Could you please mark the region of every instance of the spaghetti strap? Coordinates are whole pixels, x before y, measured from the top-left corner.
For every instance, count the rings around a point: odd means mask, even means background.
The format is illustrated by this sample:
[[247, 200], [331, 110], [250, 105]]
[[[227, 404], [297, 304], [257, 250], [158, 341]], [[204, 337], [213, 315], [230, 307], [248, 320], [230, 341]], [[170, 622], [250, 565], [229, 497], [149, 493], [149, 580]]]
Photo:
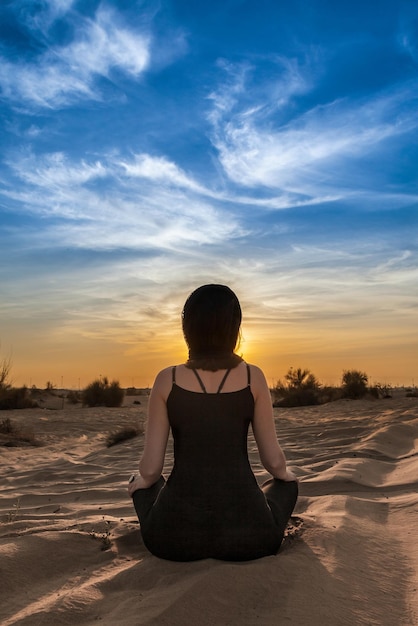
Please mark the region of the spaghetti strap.
[[231, 368], [229, 368], [226, 372], [218, 388], [217, 392], [218, 394], [220, 393], [229, 374], [231, 370]]
[[247, 367], [247, 386], [250, 387], [251, 385], [251, 374], [250, 367], [247, 363], [246, 365]]
[[176, 366], [173, 366], [172, 369], [172, 384], [174, 385], [176, 382]]
[[200, 376], [199, 375], [196, 369], [192, 368], [192, 370], [194, 373], [198, 381], [201, 388], [204, 393], [207, 393], [207, 391]]

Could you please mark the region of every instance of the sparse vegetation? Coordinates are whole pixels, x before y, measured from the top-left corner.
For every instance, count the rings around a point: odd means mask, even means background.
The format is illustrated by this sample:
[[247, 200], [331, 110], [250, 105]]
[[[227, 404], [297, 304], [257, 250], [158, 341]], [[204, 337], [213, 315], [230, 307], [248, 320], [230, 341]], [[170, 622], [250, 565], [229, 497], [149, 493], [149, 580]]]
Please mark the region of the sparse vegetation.
[[[341, 387], [325, 386], [321, 385], [318, 380], [308, 369], [296, 368], [291, 367], [286, 374], [283, 382], [279, 380], [275, 387], [271, 390], [273, 398], [273, 407], [292, 407], [322, 404], [338, 400], [342, 398], [357, 399], [367, 396], [377, 398], [392, 398], [392, 387], [388, 384], [377, 383], [372, 387], [368, 387], [368, 377], [366, 373], [359, 370], [343, 370]], [[416, 396], [416, 389], [414, 394], [406, 394], [410, 396]]]
[[28, 445], [36, 446], [40, 445], [32, 432], [23, 429], [17, 426], [8, 417], [0, 422], [0, 445], [10, 447], [16, 447]]
[[39, 405], [31, 399], [28, 390], [25, 386], [20, 388], [15, 388], [8, 386], [0, 387], [0, 410], [9, 410], [33, 408], [37, 407]]
[[94, 381], [83, 390], [82, 395], [82, 402], [84, 406], [95, 407], [99, 406], [114, 407], [119, 407], [122, 405], [124, 397], [124, 392], [121, 388], [118, 381], [112, 381], [110, 384], [106, 376], [104, 378]]
[[[362, 398], [377, 399], [391, 399], [399, 395], [400, 388], [394, 387], [388, 383], [376, 383], [372, 386], [368, 385], [369, 379], [367, 374], [360, 370], [343, 370], [340, 386], [323, 386], [314, 375], [308, 369], [296, 368], [291, 367], [284, 377], [283, 382], [280, 380], [271, 390], [274, 407], [293, 407], [315, 405], [320, 405], [342, 399], [358, 399]], [[404, 387], [405, 397], [416, 398], [418, 394], [417, 387]]]
[[1, 421], [0, 424], [0, 433], [5, 434], [10, 434], [14, 432], [15, 430], [14, 426], [13, 426], [11, 421], [9, 417]]
[[10, 382], [9, 377], [11, 369], [12, 364], [11, 357], [6, 358], [1, 358], [0, 363], [0, 389], [6, 389], [10, 387]]
[[344, 370], [342, 378], [342, 388], [344, 396], [351, 399], [358, 399], [363, 397], [367, 394], [368, 390], [368, 378], [367, 374], [358, 370]]
[[339, 400], [343, 397], [343, 392], [341, 387], [328, 386], [322, 386], [319, 393], [320, 404], [323, 404]]
[[81, 393], [78, 391], [70, 390], [67, 394], [67, 401], [71, 404], [76, 404], [80, 403], [82, 399], [81, 397]]
[[11, 384], [10, 375], [12, 364], [11, 358], [0, 358], [0, 410], [20, 409], [31, 408], [36, 405], [30, 399], [28, 395], [28, 391], [26, 387], [17, 388], [13, 388]]
[[144, 432], [143, 428], [136, 426], [125, 426], [119, 430], [109, 433], [107, 437], [106, 442], [107, 447], [110, 447], [122, 442], [133, 438]]
[[[376, 385], [377, 386], [370, 387], [369, 386], [368, 393], [372, 398], [378, 399], [381, 397], [379, 387]], [[390, 396], [381, 396], [383, 397], [392, 397]]]
[[285, 377], [287, 384], [289, 389], [318, 389], [320, 385], [319, 384], [316, 378], [309, 370], [300, 368], [294, 369], [291, 367], [288, 371]]
[[377, 398], [383, 398], [385, 399], [392, 398], [392, 386], [388, 384], [377, 383], [368, 389], [369, 394], [373, 397]]
[[321, 386], [317, 379], [309, 370], [299, 368], [295, 369], [291, 367], [285, 376], [285, 383], [279, 381], [273, 391], [275, 399], [274, 406], [287, 407], [316, 405], [320, 403], [320, 399], [319, 394]]
[[417, 398], [418, 396], [418, 390], [414, 389], [406, 392], [406, 397], [410, 397]]

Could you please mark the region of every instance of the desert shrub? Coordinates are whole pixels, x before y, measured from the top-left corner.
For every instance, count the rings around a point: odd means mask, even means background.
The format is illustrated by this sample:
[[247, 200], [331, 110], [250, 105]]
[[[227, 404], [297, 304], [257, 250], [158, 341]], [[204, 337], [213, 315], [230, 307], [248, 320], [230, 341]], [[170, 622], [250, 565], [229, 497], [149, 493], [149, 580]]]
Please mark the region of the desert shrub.
[[392, 398], [392, 387], [390, 384], [384, 383], [376, 383], [375, 387], [370, 387], [369, 390], [370, 394], [377, 398], [381, 397], [384, 398]]
[[0, 445], [10, 447], [14, 447], [26, 445], [30, 445], [37, 446], [39, 443], [32, 432], [28, 431], [16, 426], [8, 417], [0, 422]]
[[297, 389], [295, 390], [304, 389], [317, 390], [320, 386], [316, 378], [309, 370], [300, 368], [294, 369], [291, 367], [285, 376], [286, 381], [288, 389]]
[[99, 406], [114, 407], [119, 407], [122, 405], [124, 397], [124, 392], [121, 388], [118, 381], [112, 381], [110, 384], [108, 380], [105, 376], [103, 379], [94, 381], [83, 390], [82, 395], [82, 402], [84, 406], [95, 407]]
[[321, 404], [335, 401], [339, 400], [343, 397], [343, 393], [341, 387], [325, 386], [321, 388], [319, 393], [320, 399]]
[[320, 403], [320, 384], [314, 375], [308, 370], [299, 368], [297, 369], [290, 368], [285, 376], [285, 383], [279, 381], [273, 390], [273, 394], [275, 398], [274, 406], [288, 407], [316, 405]]
[[10, 358], [4, 358], [3, 356], [0, 360], [0, 389], [5, 389], [9, 388], [11, 383], [9, 379], [12, 363]]
[[143, 433], [143, 429], [135, 426], [125, 426], [119, 430], [109, 433], [107, 437], [106, 442], [107, 448], [117, 444], [122, 442], [133, 438]]
[[0, 433], [5, 434], [9, 434], [14, 433], [15, 429], [9, 417], [0, 422]]
[[289, 391], [285, 397], [280, 400], [274, 402], [274, 407], [288, 407], [307, 406], [311, 406], [320, 404], [320, 399], [318, 393], [312, 390], [306, 389], [302, 389], [300, 390], [295, 390]]
[[116, 381], [112, 381], [106, 390], [106, 396], [107, 402], [106, 406], [111, 407], [118, 407], [122, 405], [124, 398], [124, 391], [120, 387], [119, 383]]
[[20, 388], [4, 387], [0, 387], [0, 410], [12, 410], [19, 409], [34, 408], [38, 406], [37, 403], [30, 399], [28, 390], [25, 386]]
[[72, 390], [70, 390], [67, 394], [67, 401], [71, 404], [77, 404], [81, 402], [81, 396], [80, 392]]
[[418, 392], [417, 390], [413, 390], [411, 391], [407, 391], [406, 393], [406, 397], [411, 397], [415, 398], [418, 397]]
[[357, 399], [363, 397], [367, 394], [368, 388], [367, 386], [368, 382], [368, 378], [367, 374], [358, 370], [344, 370], [342, 377], [342, 388], [344, 397], [353, 399]]

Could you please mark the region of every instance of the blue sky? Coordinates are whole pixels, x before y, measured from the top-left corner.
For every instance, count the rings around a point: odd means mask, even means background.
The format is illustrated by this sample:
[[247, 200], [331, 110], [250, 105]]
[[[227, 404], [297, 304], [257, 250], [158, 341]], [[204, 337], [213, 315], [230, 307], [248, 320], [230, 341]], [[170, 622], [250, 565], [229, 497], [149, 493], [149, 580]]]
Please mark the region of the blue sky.
[[344, 368], [363, 368], [371, 378], [399, 383], [418, 378], [418, 338], [416, 328], [418, 297], [417, 230], [418, 94], [418, 3], [393, 1], [337, 3], [328, 1], [162, 1], [10, 0], [0, 5], [0, 273], [0, 337], [2, 354], [12, 354], [16, 382], [42, 384], [47, 380], [72, 386], [102, 374], [118, 377], [125, 384], [149, 384], [159, 368], [185, 356], [178, 318], [183, 302], [192, 289], [205, 282], [226, 282], [238, 293], [244, 309], [242, 353], [263, 366], [269, 379], [280, 378], [290, 366], [308, 367], [326, 382], [336, 382]]

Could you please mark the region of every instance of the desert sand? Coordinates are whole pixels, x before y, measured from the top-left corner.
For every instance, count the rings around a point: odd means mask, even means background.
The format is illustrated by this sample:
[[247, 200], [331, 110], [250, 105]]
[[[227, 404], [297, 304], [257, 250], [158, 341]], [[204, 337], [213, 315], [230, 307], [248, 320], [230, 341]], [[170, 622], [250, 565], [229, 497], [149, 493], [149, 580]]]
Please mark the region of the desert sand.
[[[135, 468], [143, 446], [143, 435], [107, 449], [105, 441], [108, 433], [122, 427], [146, 421], [146, 400], [135, 406], [129, 397], [121, 409], [93, 409], [68, 406], [54, 410], [1, 411], [0, 416], [32, 430], [42, 445], [38, 447], [0, 447], [1, 477], [0, 524], [0, 622], [2, 626], [23, 625], [162, 625], [257, 625], [337, 626], [341, 625], [406, 626], [418, 625], [418, 454], [418, 398], [398, 398], [374, 400], [342, 400], [318, 407], [275, 409], [278, 437], [300, 480], [300, 495], [295, 512], [295, 535], [291, 534], [279, 554], [252, 562], [234, 563], [207, 560], [190, 563], [165, 562], [149, 554], [142, 543], [139, 526], [125, 488], [128, 477]], [[259, 482], [267, 479], [251, 436], [249, 444], [250, 459]], [[169, 472], [172, 461], [172, 447], [168, 450], [165, 472]]]

